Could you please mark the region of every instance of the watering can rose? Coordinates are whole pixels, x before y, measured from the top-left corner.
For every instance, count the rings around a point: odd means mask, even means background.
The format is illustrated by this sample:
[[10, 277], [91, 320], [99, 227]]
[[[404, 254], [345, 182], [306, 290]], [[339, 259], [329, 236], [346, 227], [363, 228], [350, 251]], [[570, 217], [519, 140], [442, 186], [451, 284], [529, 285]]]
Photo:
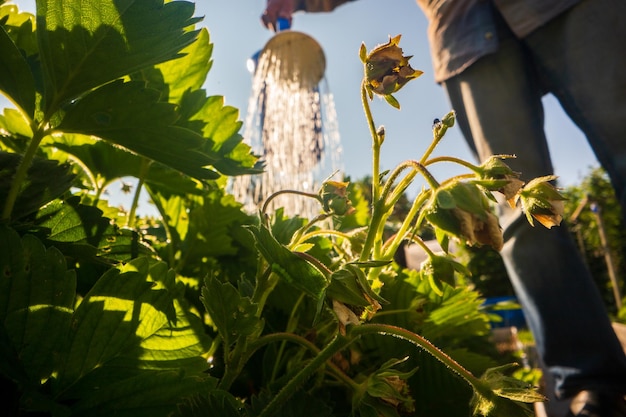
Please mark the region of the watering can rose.
[[411, 56], [403, 56], [403, 50], [398, 46], [401, 36], [399, 35], [390, 39], [388, 43], [378, 46], [368, 53], [366, 51], [365, 45], [361, 45], [360, 55], [361, 59], [365, 66], [365, 79], [367, 88], [369, 92], [387, 97], [401, 88], [409, 81], [420, 76], [423, 72], [412, 68], [409, 63]]

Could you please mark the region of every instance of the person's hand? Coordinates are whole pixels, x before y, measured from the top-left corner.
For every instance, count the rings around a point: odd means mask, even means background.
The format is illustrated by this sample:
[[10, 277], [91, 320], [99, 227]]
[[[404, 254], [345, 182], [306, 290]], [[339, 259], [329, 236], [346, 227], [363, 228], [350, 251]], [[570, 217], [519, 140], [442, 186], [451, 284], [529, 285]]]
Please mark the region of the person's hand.
[[286, 18], [291, 26], [292, 16], [295, 6], [295, 0], [268, 0], [266, 8], [261, 17], [262, 24], [269, 29], [276, 32], [277, 26], [277, 18]]

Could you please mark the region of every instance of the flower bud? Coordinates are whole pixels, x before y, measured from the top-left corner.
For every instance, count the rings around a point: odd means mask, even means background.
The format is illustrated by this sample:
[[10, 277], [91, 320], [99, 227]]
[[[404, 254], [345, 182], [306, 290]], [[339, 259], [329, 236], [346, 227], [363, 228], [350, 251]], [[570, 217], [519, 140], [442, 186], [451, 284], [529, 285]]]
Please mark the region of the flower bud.
[[347, 194], [347, 187], [350, 182], [344, 182], [328, 180], [323, 183], [323, 185], [319, 193], [324, 210], [329, 213], [333, 213], [337, 215], [348, 215], [355, 211]]
[[363, 53], [363, 46], [361, 53], [361, 58], [365, 65], [365, 74], [368, 91], [380, 95], [385, 96], [386, 100], [396, 107], [400, 107], [391, 94], [397, 91], [401, 88], [409, 81], [420, 76], [423, 72], [412, 68], [409, 63], [411, 56], [403, 56], [402, 48], [398, 47], [401, 35], [391, 38], [388, 43], [378, 46], [367, 54]]
[[511, 206], [514, 208], [517, 194], [525, 183], [519, 179], [520, 173], [512, 170], [508, 165], [503, 162], [503, 158], [515, 157], [506, 155], [496, 155], [489, 158], [479, 167], [479, 175], [480, 179], [478, 183], [490, 191], [496, 191], [502, 193]]
[[534, 179], [521, 189], [517, 197], [521, 202], [522, 209], [525, 213], [530, 224], [534, 225], [533, 218], [538, 221], [547, 228], [560, 225], [564, 211], [564, 201], [568, 199], [561, 195], [558, 190], [549, 182], [557, 178], [554, 176], [547, 176]]
[[492, 213], [487, 198], [476, 184], [462, 182], [453, 182], [436, 190], [434, 197], [427, 208], [426, 218], [434, 226], [460, 239], [464, 240], [470, 245], [488, 245], [499, 251], [503, 245], [502, 233], [496, 216]]

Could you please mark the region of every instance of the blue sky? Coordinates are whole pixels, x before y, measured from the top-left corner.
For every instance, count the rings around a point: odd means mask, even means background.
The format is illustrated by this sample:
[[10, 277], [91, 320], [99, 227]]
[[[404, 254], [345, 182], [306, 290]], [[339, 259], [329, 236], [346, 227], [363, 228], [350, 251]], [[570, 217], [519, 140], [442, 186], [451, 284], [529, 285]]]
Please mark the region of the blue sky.
[[[399, 111], [376, 98], [371, 107], [376, 124], [385, 126], [387, 134], [381, 157], [382, 170], [392, 169], [403, 160], [419, 158], [430, 142], [432, 121], [451, 110], [443, 89], [434, 82], [426, 34], [426, 20], [414, 0], [360, 0], [341, 6], [331, 13], [296, 13], [292, 29], [306, 33], [319, 42], [326, 55], [326, 80], [335, 102], [343, 151], [343, 166], [346, 174], [356, 179], [371, 173], [371, 142], [360, 100], [359, 87], [362, 75], [362, 66], [358, 57], [358, 50], [363, 41], [369, 49], [388, 40], [389, 36], [402, 35], [401, 45], [405, 54], [414, 56], [411, 61], [412, 67], [424, 71], [424, 75], [412, 82], [395, 95], [402, 107]], [[208, 28], [214, 47], [212, 68], [204, 85], [210, 94], [225, 96], [225, 103], [240, 109], [240, 119], [244, 121], [251, 90], [251, 76], [246, 67], [246, 61], [255, 52], [263, 47], [273, 34], [259, 23], [266, 0], [197, 0], [196, 14], [204, 17], [202, 24]], [[546, 126], [556, 171], [562, 185], [576, 184], [588, 171], [590, 166], [598, 165], [583, 136], [564, 114], [556, 100], [550, 95], [543, 100], [546, 106]], [[448, 132], [435, 154], [454, 156], [473, 160], [457, 126]], [[433, 170], [439, 180], [461, 172], [459, 168], [447, 163]], [[34, 0], [19, 0], [15, 3], [28, 10], [33, 10]]]

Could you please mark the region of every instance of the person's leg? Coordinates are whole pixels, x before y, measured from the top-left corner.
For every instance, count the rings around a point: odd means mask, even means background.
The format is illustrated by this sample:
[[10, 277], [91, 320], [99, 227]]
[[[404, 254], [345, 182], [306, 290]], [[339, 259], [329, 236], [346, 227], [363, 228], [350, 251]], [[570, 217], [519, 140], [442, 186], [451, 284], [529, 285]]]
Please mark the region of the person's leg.
[[[503, 219], [505, 243], [502, 253], [508, 273], [536, 342], [538, 351], [556, 381], [557, 394], [564, 397], [573, 395], [582, 389], [600, 386], [615, 387], [626, 382], [626, 360], [612, 328], [599, 293], [565, 225], [548, 230], [539, 225], [531, 227], [519, 211]], [[506, 161], [526, 179], [552, 174], [552, 167], [543, 128], [542, 89], [525, 48], [517, 40], [509, 38], [502, 42], [499, 52], [482, 58], [461, 74], [444, 83], [453, 107], [457, 111], [459, 124], [467, 140], [475, 145], [479, 159], [483, 160], [491, 154], [516, 154], [519, 158]]]
[[[527, 37], [524, 41], [546, 86], [558, 99], [566, 112], [585, 134], [600, 163], [609, 175], [622, 209], [623, 220], [626, 225], [626, 74], [624, 70], [626, 63], [625, 45], [626, 37], [626, 27], [623, 23], [623, 18], [626, 14], [626, 3], [622, 0], [583, 0], [576, 6]], [[612, 358], [616, 372], [621, 372], [621, 379], [616, 387], [626, 394], [626, 360], [622, 352], [615, 352], [618, 358]], [[566, 391], [572, 386], [586, 380], [584, 374], [567, 379], [562, 387]], [[603, 351], [598, 351], [595, 356], [603, 355]]]
[[566, 112], [585, 134], [601, 165], [607, 172], [615, 189], [618, 200], [621, 204], [626, 222], [626, 28], [623, 21], [626, 11], [626, 2], [622, 0], [585, 0], [544, 27], [539, 29], [524, 40], [532, 55], [546, 85], [558, 99]]

